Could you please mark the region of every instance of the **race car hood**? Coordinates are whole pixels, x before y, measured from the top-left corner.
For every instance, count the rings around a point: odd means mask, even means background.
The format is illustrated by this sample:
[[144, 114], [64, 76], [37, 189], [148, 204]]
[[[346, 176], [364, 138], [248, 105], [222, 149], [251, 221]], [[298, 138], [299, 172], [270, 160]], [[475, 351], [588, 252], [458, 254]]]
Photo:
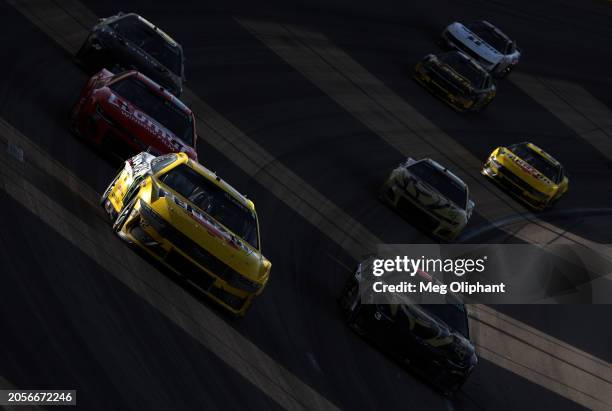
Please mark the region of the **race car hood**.
[[99, 44], [100, 44], [106, 49], [112, 51], [113, 55], [123, 69], [127, 70], [132, 69], [136, 69], [151, 78], [178, 97], [182, 92], [182, 81], [181, 77], [171, 71], [157, 60], [141, 49], [126, 39], [121, 36], [109, 26], [105, 25], [95, 29], [95, 35]]
[[490, 69], [501, 61], [505, 56], [498, 51], [471, 31], [461, 23], [455, 22], [448, 27], [448, 32], [454, 37], [453, 41], [459, 41], [466, 48], [488, 63], [483, 64], [485, 68]]
[[161, 153], [172, 152], [185, 152], [192, 158], [196, 157], [195, 150], [183, 142], [168, 129], [160, 123], [142, 111], [137, 107], [109, 89], [105, 87], [98, 96], [98, 109], [101, 110], [100, 114], [108, 121], [112, 122], [120, 129], [134, 136], [136, 141], [141, 146], [142, 150], [147, 150], [150, 146]]
[[472, 366], [475, 356], [475, 349], [471, 341], [451, 327], [439, 318], [432, 315], [420, 305], [410, 304], [406, 304], [401, 307], [404, 315], [408, 317], [411, 329], [416, 338], [420, 340], [433, 352], [453, 362], [457, 366], [461, 368]]
[[558, 189], [558, 186], [552, 181], [535, 168], [519, 157], [507, 148], [501, 148], [497, 153], [496, 160], [504, 167], [528, 183], [534, 188], [540, 192], [549, 195]]
[[469, 80], [459, 74], [449, 65], [439, 60], [437, 57], [433, 56], [430, 60], [424, 62], [425, 67], [431, 71], [435, 71], [439, 75], [443, 77], [450, 85], [460, 93], [468, 95], [473, 94], [476, 90]]
[[[237, 272], [254, 281], [262, 282], [267, 274], [266, 261], [262, 254], [209, 216], [176, 196], [169, 194], [154, 201], [151, 205], [155, 212], [159, 215], [177, 231]], [[191, 247], [191, 252], [201, 252], [195, 247]]]
[[433, 187], [423, 182], [417, 177], [410, 173], [409, 169], [403, 168], [399, 170], [400, 175], [398, 177], [399, 181], [402, 181], [402, 187], [411, 198], [424, 209], [435, 215], [440, 219], [450, 224], [455, 225], [464, 226], [467, 224], [468, 218], [466, 210], [460, 207], [448, 199]]

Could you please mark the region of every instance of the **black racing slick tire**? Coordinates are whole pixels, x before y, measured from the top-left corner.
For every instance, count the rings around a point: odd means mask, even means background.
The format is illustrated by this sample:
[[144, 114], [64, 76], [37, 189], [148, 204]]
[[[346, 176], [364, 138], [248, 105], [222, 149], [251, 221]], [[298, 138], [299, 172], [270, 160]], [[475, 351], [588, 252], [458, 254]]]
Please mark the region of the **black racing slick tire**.
[[512, 72], [514, 67], [510, 66], [503, 71], [499, 74], [498, 73], [497, 78], [502, 79], [508, 77]]
[[104, 207], [105, 203], [108, 198], [118, 179], [120, 174], [118, 173], [113, 180], [107, 187], [105, 191], [100, 198], [99, 203], [100, 206]]
[[490, 105], [492, 100], [487, 101], [489, 102], [482, 103], [475, 109], [472, 111], [476, 113], [480, 113], [482, 112]]
[[119, 233], [123, 227], [126, 221], [133, 210], [137, 200], [139, 200], [137, 196], [133, 199], [122, 209], [113, 223], [113, 232]]

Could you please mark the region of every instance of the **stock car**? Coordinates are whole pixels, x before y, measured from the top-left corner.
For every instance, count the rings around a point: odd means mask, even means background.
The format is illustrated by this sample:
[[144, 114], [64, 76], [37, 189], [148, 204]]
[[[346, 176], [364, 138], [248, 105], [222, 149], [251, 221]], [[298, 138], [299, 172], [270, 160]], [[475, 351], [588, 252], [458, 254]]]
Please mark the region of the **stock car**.
[[[367, 266], [372, 263], [370, 258], [359, 264], [353, 275], [349, 277], [339, 300], [342, 311], [350, 328], [402, 365], [407, 367], [425, 378], [446, 396], [451, 396], [457, 392], [467, 379], [478, 362], [474, 346], [470, 339], [468, 318], [466, 309], [459, 299], [450, 293], [444, 296], [444, 303], [434, 304], [415, 304], [404, 298], [397, 303], [375, 304], [362, 285], [367, 283]], [[425, 272], [418, 272], [423, 281], [437, 281]]]
[[435, 55], [429, 54], [416, 64], [414, 71], [415, 80], [456, 110], [461, 112], [468, 111], [475, 112], [484, 110], [496, 95], [496, 86], [491, 75], [469, 56], [459, 51], [452, 51]]
[[101, 20], [93, 27], [87, 38], [76, 54], [76, 60], [94, 72], [105, 68], [116, 71], [135, 69], [151, 78], [177, 96], [181, 95], [185, 79], [184, 70], [184, 57], [181, 45], [153, 24], [135, 13], [121, 13]]
[[85, 138], [96, 146], [103, 146], [116, 153], [123, 159], [142, 151], [149, 151], [155, 154], [164, 154], [172, 152], [185, 152], [193, 159], [197, 159], [196, 149], [197, 137], [194, 114], [180, 100], [143, 74], [136, 71], [131, 71], [115, 74], [107, 70], [103, 69], [88, 81], [74, 107], [71, 116], [72, 129], [76, 134]]
[[557, 160], [540, 148], [529, 142], [522, 142], [505, 147], [498, 147], [490, 154], [483, 167], [482, 174], [496, 182], [516, 197], [536, 210], [542, 210], [555, 204], [558, 199], [568, 191], [569, 185], [569, 179], [563, 167]]
[[421, 226], [435, 237], [447, 241], [451, 241], [457, 237], [465, 227], [473, 212], [475, 204], [469, 197], [469, 191], [467, 185], [458, 177], [434, 160], [428, 158], [417, 160], [409, 158], [393, 170], [381, 189], [380, 196], [381, 200], [396, 210], [402, 215]]
[[465, 24], [457, 22], [450, 24], [443, 32], [441, 38], [444, 46], [464, 52], [474, 59], [487, 70], [498, 77], [505, 77], [513, 70], [518, 63], [521, 57], [521, 52], [515, 41], [512, 40], [500, 30], [487, 21], [477, 21]]
[[124, 241], [141, 249], [173, 271], [185, 278], [202, 292], [235, 315], [242, 316], [246, 313], [254, 298], [262, 292], [269, 279], [271, 264], [262, 254], [258, 219], [253, 202], [241, 194], [217, 175], [191, 159], [184, 153], [172, 153], [156, 157], [144, 152], [129, 159], [101, 197], [100, 203], [112, 222], [113, 229]]

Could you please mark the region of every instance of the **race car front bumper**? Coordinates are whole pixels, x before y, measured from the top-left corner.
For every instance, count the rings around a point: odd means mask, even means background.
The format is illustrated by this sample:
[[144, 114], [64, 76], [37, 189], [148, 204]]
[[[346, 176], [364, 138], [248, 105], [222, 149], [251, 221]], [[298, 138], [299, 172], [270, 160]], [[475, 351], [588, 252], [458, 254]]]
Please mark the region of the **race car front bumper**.
[[166, 233], [166, 229], [161, 228], [161, 224], [166, 224], [160, 216], [151, 215], [143, 210], [142, 202], [139, 202], [139, 206], [132, 218], [128, 220], [120, 233], [120, 237], [129, 243], [137, 246], [169, 269], [185, 278], [202, 293], [235, 315], [244, 316], [248, 310], [255, 296], [261, 292], [265, 286], [264, 284], [250, 292], [234, 287], [214, 272], [202, 266], [192, 258], [191, 254], [170, 240], [159, 231]]
[[414, 72], [414, 79], [420, 84], [434, 95], [443, 101], [457, 111], [462, 112], [473, 110], [475, 104], [475, 100], [461, 96], [452, 94], [445, 88], [433, 79], [422, 65], [421, 63], [418, 63]]
[[552, 198], [543, 193], [541, 193], [529, 186], [513, 173], [498, 163], [494, 157], [490, 157], [483, 166], [481, 173], [499, 185], [503, 189], [536, 211], [540, 211], [545, 209], [552, 203]]

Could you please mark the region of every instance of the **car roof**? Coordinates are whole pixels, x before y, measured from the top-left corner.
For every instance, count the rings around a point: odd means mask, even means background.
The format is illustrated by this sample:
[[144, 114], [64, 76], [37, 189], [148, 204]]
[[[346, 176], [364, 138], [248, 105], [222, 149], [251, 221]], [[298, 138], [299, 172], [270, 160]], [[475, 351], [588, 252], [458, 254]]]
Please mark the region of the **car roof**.
[[436, 161], [430, 158], [423, 158], [412, 164], [414, 164], [422, 162], [427, 162], [437, 169], [442, 172], [448, 176], [456, 182], [467, 189], [467, 184], [460, 178], [459, 177]]
[[483, 23], [487, 26], [497, 34], [505, 40], [506, 40], [509, 42], [513, 41], [500, 29], [496, 26], [489, 22], [485, 20], [480, 21]]
[[145, 18], [136, 13], [132, 12], [126, 13], [121, 12], [116, 16], [119, 16], [117, 20], [126, 18], [131, 17], [135, 17], [144, 24], [152, 29], [173, 46], [180, 48], [182, 53], [182, 46], [175, 40], [169, 35], [158, 27]]
[[552, 163], [556, 165], [560, 165], [560, 162], [551, 155], [544, 150], [542, 149], [538, 146], [530, 142], [527, 142], [527, 145], [532, 149], [540, 154]]
[[[193, 118], [193, 114], [190, 108], [187, 106], [179, 99], [173, 94], [153, 80], [144, 74], [136, 70], [132, 70], [119, 74], [115, 79], [114, 77], [113, 82], [121, 80], [130, 77], [136, 77], [140, 81], [147, 85], [152, 91], [170, 101], [178, 108], [186, 114]], [[138, 102], [133, 102], [136, 104]]]
[[490, 78], [490, 73], [486, 70], [473, 58], [464, 52], [459, 50], [454, 50], [446, 52], [433, 55], [441, 63], [450, 66], [452, 69], [452, 60], [451, 63], [444, 61], [443, 57], [448, 56], [455, 56], [459, 57], [464, 60], [474, 68], [485, 76]]
[[255, 206], [253, 202], [237, 190], [227, 182], [219, 177], [216, 173], [207, 168], [201, 164], [191, 159], [184, 153], [177, 153], [181, 159], [183, 163], [190, 167], [229, 194], [237, 201], [255, 213]]

